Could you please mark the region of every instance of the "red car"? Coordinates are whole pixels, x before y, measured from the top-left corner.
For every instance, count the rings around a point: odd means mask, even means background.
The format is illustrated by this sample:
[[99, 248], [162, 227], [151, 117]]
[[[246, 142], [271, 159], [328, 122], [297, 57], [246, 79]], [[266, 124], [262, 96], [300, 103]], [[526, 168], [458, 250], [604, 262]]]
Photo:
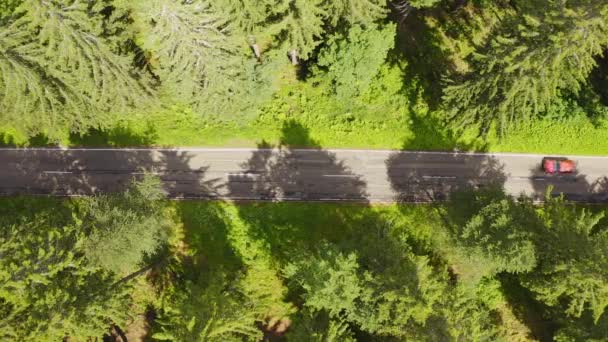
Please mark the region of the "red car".
[[552, 174], [567, 173], [573, 173], [576, 167], [575, 162], [571, 160], [566, 158], [550, 157], [545, 157], [542, 161], [542, 168], [544, 172]]

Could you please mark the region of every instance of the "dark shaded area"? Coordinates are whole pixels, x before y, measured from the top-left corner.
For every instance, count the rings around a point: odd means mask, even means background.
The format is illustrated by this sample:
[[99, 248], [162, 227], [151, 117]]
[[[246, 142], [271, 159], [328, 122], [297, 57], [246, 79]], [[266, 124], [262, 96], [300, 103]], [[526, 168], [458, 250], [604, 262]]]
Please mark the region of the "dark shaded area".
[[0, 147], [58, 147], [58, 142], [51, 140], [44, 134], [40, 133], [35, 135], [31, 137], [24, 143], [17, 143], [13, 135], [4, 132], [0, 132]]
[[[444, 128], [445, 124], [442, 120], [431, 114], [421, 115], [411, 114], [409, 126], [412, 132], [415, 134], [413, 138], [403, 141], [402, 150], [433, 151], [472, 151], [483, 152], [488, 150], [488, 144], [480, 139], [470, 143], [466, 143], [458, 141], [460, 135], [449, 129]], [[410, 105], [417, 102], [413, 100]], [[414, 113], [414, 109], [410, 109]]]
[[102, 191], [107, 192], [122, 191], [135, 179], [142, 177], [146, 173], [151, 173], [159, 176], [169, 197], [182, 197], [213, 198], [217, 196], [218, 179], [205, 179], [206, 167], [193, 168], [189, 165], [193, 156], [190, 152], [169, 150], [154, 151], [146, 150], [102, 150], [92, 151], [74, 150], [60, 151], [39, 149], [41, 150], [5, 150], [0, 152], [8, 161], [0, 173], [0, 177], [13, 180], [12, 185], [3, 187], [3, 194], [66, 195], [87, 195]]
[[155, 127], [149, 123], [143, 134], [134, 132], [131, 127], [119, 125], [109, 129], [90, 128], [86, 133], [70, 133], [70, 144], [74, 146], [99, 147], [141, 147], [154, 145], [158, 138], [158, 134]]
[[17, 145], [15, 141], [13, 136], [4, 132], [0, 132], [0, 147], [16, 147]]
[[[388, 175], [392, 187], [396, 194], [395, 200], [399, 202], [411, 202], [444, 201], [448, 199], [451, 193], [468, 189], [473, 189], [504, 184], [506, 177], [503, 171], [503, 166], [494, 158], [487, 156], [460, 154], [456, 153], [449, 155], [442, 154], [430, 155], [424, 155], [424, 160], [417, 154], [396, 152], [387, 160]], [[454, 166], [462, 170], [456, 176], [452, 175]]]
[[58, 142], [50, 140], [45, 134], [40, 133], [28, 139], [28, 141], [27, 145], [30, 147], [54, 147], [58, 146]]
[[525, 323], [532, 333], [532, 338], [542, 342], [548, 342], [553, 341], [553, 338], [559, 326], [556, 322], [552, 321], [546, 317], [555, 316], [550, 312], [552, 309], [535, 300], [529, 290], [521, 285], [516, 275], [506, 273], [498, 274], [498, 278], [501, 283], [502, 291], [510, 305], [514, 314], [520, 321]]
[[109, 330], [108, 334], [104, 335], [102, 339], [103, 342], [114, 342], [119, 341], [124, 342], [128, 342], [128, 340], [124, 332], [118, 325], [114, 324], [113, 323]]
[[[59, 227], [64, 226], [67, 222], [71, 222], [73, 210], [68, 203], [60, 199], [54, 198], [34, 198], [27, 196], [17, 196], [15, 197], [0, 197], [0, 227], [7, 227], [15, 224], [33, 222], [35, 216], [44, 217], [45, 223], [50, 226], [55, 226]], [[22, 215], [26, 213], [29, 215]]]
[[[142, 147], [153, 146], [158, 140], [158, 133], [156, 128], [149, 122], [144, 132], [136, 132], [131, 127], [122, 125], [117, 125], [111, 128], [104, 129], [98, 128], [90, 128], [85, 132], [72, 132], [69, 136], [69, 142], [70, 146], [91, 148], [100, 147]], [[45, 133], [39, 133], [29, 138], [23, 143], [17, 143], [15, 139], [11, 134], [4, 132], [0, 132], [0, 147], [58, 147], [60, 142], [50, 139]]]
[[395, 56], [389, 56], [389, 61], [394, 61], [397, 63], [402, 60], [408, 61], [404, 73], [404, 84], [419, 84], [422, 90], [422, 95], [431, 108], [437, 108], [440, 104], [442, 92], [442, 85], [443, 79], [446, 75], [455, 71], [455, 67], [453, 63], [450, 59], [449, 53], [442, 48], [442, 44], [439, 33], [436, 29], [429, 26], [421, 12], [415, 10], [415, 13], [408, 15], [406, 19], [400, 21], [397, 30], [395, 45]]
[[[399, 202], [413, 202], [444, 201], [448, 199], [450, 194], [457, 191], [493, 186], [502, 186], [506, 180], [504, 168], [496, 158], [488, 155], [477, 155], [455, 152], [451, 154], [415, 153], [404, 151], [392, 153], [386, 161], [387, 175], [395, 195], [395, 200]], [[437, 128], [440, 123], [431, 117], [420, 118], [412, 117], [414, 137], [404, 142], [403, 149], [411, 149], [412, 147], [429, 149], [451, 147], [457, 150], [485, 150], [486, 146], [477, 146], [458, 143], [458, 138], [453, 132], [441, 133]], [[455, 167], [459, 172], [454, 172]]]
[[604, 106], [608, 106], [608, 53], [605, 51], [603, 55], [596, 57], [596, 62], [597, 64], [590, 74], [589, 79], [591, 85], [595, 93], [599, 95], [601, 102]]
[[[273, 146], [263, 141], [258, 146], [258, 150], [254, 152], [247, 162], [241, 165], [242, 170], [240, 174], [229, 175], [228, 184], [228, 193], [231, 198], [238, 199], [248, 199], [253, 198], [269, 200], [320, 200], [329, 198], [333, 199], [337, 196], [344, 200], [359, 201], [367, 202], [366, 185], [361, 176], [356, 174], [350, 170], [332, 153], [320, 149], [320, 145], [310, 138], [308, 131], [300, 124], [294, 121], [287, 121], [283, 127], [279, 146]], [[299, 155], [303, 153], [291, 147], [302, 145], [316, 148], [312, 154], [310, 149], [305, 152], [305, 157]]]
[[183, 202], [177, 207], [178, 213], [185, 228], [184, 233], [184, 239], [187, 243], [188, 249], [192, 251], [192, 255], [180, 255], [180, 265], [175, 265], [171, 270], [176, 276], [194, 281], [203, 274], [219, 267], [225, 270], [237, 271], [243, 268], [242, 260], [235, 253], [228, 238], [228, 225], [230, 221], [220, 203], [214, 202]]

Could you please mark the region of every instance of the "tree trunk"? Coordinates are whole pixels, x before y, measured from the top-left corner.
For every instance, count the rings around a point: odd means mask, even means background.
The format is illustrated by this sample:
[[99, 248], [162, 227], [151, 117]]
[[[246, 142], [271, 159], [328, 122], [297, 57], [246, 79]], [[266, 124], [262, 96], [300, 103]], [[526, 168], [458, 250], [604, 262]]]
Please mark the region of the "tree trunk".
[[298, 60], [297, 51], [296, 49], [292, 49], [289, 53], [289, 54], [291, 61], [292, 65], [298, 65]]
[[259, 47], [257, 44], [258, 43], [252, 43], [250, 46], [256, 58], [259, 60], [261, 59], [261, 55]]
[[161, 260], [157, 262], [146, 266], [126, 276], [115, 282], [112, 286], [115, 287], [121, 284], [137, 277], [145, 273], [149, 270], [163, 263], [164, 261], [165, 260]]

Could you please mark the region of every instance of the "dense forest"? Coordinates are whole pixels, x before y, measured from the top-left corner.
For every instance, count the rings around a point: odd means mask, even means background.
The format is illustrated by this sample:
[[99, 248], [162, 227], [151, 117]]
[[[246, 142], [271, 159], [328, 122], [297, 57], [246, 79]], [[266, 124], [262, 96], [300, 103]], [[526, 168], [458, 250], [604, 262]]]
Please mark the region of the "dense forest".
[[[423, 148], [452, 148], [542, 150], [571, 149], [568, 139], [579, 138], [582, 144], [572, 152], [587, 151], [585, 145], [597, 146], [583, 136], [606, 134], [606, 59], [602, 56], [608, 39], [605, 17], [607, 10], [603, 1], [581, 0], [512, 1], [458, 0], [340, 0], [330, 1], [262, 0], [258, 1], [64, 0], [4, 0], [0, 8], [0, 129], [5, 144], [31, 145], [40, 143], [134, 145], [148, 144], [183, 145], [224, 144], [231, 137], [257, 141], [264, 134], [277, 139], [283, 121], [293, 118], [310, 129], [324, 145]], [[544, 131], [555, 132], [556, 141], [548, 143], [534, 137]], [[448, 143], [446, 137], [459, 137]]]
[[[0, 0], [0, 146], [132, 146], [249, 145], [266, 142], [308, 147], [381, 147], [386, 148], [608, 154], [608, 2], [601, 0]], [[603, 206], [585, 206], [547, 195], [542, 205], [525, 196], [512, 197], [500, 186], [461, 189], [444, 202], [423, 205], [185, 202], [167, 201], [160, 179], [146, 174], [122, 191], [80, 198], [0, 197], [0, 341], [97, 341], [102, 340], [233, 341], [604, 341], [608, 340], [608, 223]], [[288, 137], [290, 127], [300, 127], [307, 133]]]

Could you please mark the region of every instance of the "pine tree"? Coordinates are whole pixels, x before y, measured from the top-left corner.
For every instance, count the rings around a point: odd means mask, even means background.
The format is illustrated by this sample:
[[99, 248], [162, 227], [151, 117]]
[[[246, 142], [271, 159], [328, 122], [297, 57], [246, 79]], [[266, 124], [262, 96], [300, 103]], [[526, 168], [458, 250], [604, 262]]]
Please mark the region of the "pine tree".
[[86, 199], [82, 207], [84, 211], [81, 220], [87, 234], [84, 244], [84, 251], [90, 262], [118, 275], [123, 276], [133, 272], [142, 267], [144, 258], [152, 256], [166, 243], [171, 222], [161, 201], [164, 196], [160, 180], [152, 176], [146, 176], [142, 181], [134, 182], [128, 190], [122, 193], [112, 195], [100, 195]]
[[127, 308], [130, 302], [130, 287], [127, 283], [117, 287], [113, 285], [116, 278], [109, 274], [89, 265], [80, 250], [81, 242], [81, 227], [75, 224], [59, 227], [47, 224], [48, 219], [43, 216], [38, 216], [21, 223], [2, 227], [0, 234], [0, 314], [0, 339], [21, 341], [26, 340], [61, 340], [67, 336], [79, 340], [84, 340], [89, 337], [100, 336], [106, 332], [111, 322], [123, 325], [128, 315]]
[[385, 0], [336, 0], [334, 1], [329, 1], [326, 3], [329, 13], [333, 13], [330, 17], [330, 24], [334, 27], [338, 25], [340, 20], [344, 20], [352, 25], [358, 24], [366, 26], [385, 16], [388, 11]]
[[93, 3], [81, 0], [57, 1], [25, 0], [15, 11], [10, 21], [0, 28], [0, 87], [2, 110], [2, 122], [14, 125], [31, 134], [44, 133], [56, 138], [65, 128], [81, 131], [93, 126], [105, 126], [109, 117], [103, 114], [111, 110], [120, 112], [150, 100], [149, 90], [134, 74], [129, 57], [116, 54], [107, 43], [102, 30], [104, 17], [101, 12], [106, 7], [101, 3]]
[[[300, 260], [290, 264], [285, 270], [285, 276], [302, 289], [304, 305], [313, 312], [325, 312], [330, 318], [355, 324], [362, 330], [372, 334], [405, 338], [413, 334], [424, 326], [429, 318], [433, 315], [444, 293], [444, 285], [426, 258], [416, 256], [407, 252], [396, 258], [392, 264], [384, 265], [380, 273], [361, 267], [359, 259], [355, 253], [344, 254], [331, 245], [323, 245], [318, 255]], [[390, 251], [386, 252], [391, 256], [396, 256]]]
[[315, 47], [320, 43], [324, 32], [323, 25], [329, 14], [326, 8], [322, 7], [323, 0], [314, 0], [310, 1], [302, 0], [292, 0], [284, 3], [285, 16], [281, 21], [282, 30], [287, 37], [287, 44], [292, 58], [298, 58], [307, 59], [311, 54]]
[[271, 26], [273, 21], [271, 18], [277, 14], [283, 6], [284, 0], [219, 0], [210, 3], [218, 13], [223, 13], [222, 17], [226, 18], [236, 29], [244, 35], [250, 35], [254, 36], [258, 34], [264, 34], [264, 30], [268, 30], [268, 26]]
[[289, 341], [333, 342], [356, 342], [354, 334], [350, 328], [349, 324], [340, 317], [334, 318], [330, 318], [325, 314], [307, 309], [302, 309], [294, 319], [294, 324], [290, 328], [286, 336]]
[[542, 229], [537, 234], [535, 243], [537, 247], [538, 265], [533, 273], [521, 276], [524, 284], [535, 294], [537, 299], [550, 306], [561, 308], [571, 317], [580, 317], [586, 310], [590, 311], [596, 321], [603, 315], [608, 305], [608, 256], [606, 252], [608, 248], [608, 231], [597, 226], [604, 213], [593, 214], [586, 210], [581, 210], [571, 206], [561, 198], [553, 198], [547, 197], [546, 203], [539, 211], [539, 216], [543, 223]]
[[482, 52], [474, 54], [472, 71], [456, 82], [446, 87], [444, 99], [449, 119], [454, 127], [461, 129], [473, 126], [479, 127], [484, 134], [495, 124], [498, 128], [503, 136], [508, 128], [523, 121], [533, 118], [547, 109], [564, 92], [576, 93], [592, 69], [595, 65], [594, 57], [602, 53], [602, 47], [608, 44], [608, 28], [605, 21], [606, 12], [608, 8], [603, 1], [590, 0], [576, 2], [548, 1], [525, 5], [517, 16], [505, 20], [502, 27], [489, 42]]
[[242, 282], [229, 283], [223, 274], [211, 274], [209, 279], [200, 279], [195, 283], [188, 284], [185, 291], [179, 291], [173, 294], [166, 305], [164, 305], [159, 318], [160, 330], [151, 336], [156, 340], [187, 341], [229, 341], [258, 340], [262, 338], [262, 331], [255, 326], [259, 318], [264, 315], [265, 308], [250, 300], [242, 291]]
[[140, 30], [137, 35], [142, 49], [148, 53], [150, 65], [153, 71], [159, 78], [168, 94], [183, 99], [189, 99], [194, 97], [208, 86], [213, 86], [214, 80], [211, 73], [216, 64], [226, 62], [234, 52], [235, 48], [234, 44], [229, 40], [226, 20], [214, 13], [210, 4], [204, 1], [192, 1], [188, 2], [153, 0], [128, 2], [136, 25]]
[[535, 247], [532, 240], [532, 233], [528, 226], [534, 224], [531, 213], [526, 207], [515, 202], [509, 198], [503, 198], [492, 202], [484, 207], [470, 219], [463, 227], [459, 228], [452, 238], [454, 242], [458, 274], [465, 284], [475, 285], [484, 277], [491, 277], [501, 272], [521, 273], [531, 271], [536, 265]]

